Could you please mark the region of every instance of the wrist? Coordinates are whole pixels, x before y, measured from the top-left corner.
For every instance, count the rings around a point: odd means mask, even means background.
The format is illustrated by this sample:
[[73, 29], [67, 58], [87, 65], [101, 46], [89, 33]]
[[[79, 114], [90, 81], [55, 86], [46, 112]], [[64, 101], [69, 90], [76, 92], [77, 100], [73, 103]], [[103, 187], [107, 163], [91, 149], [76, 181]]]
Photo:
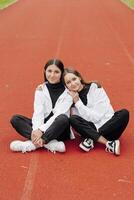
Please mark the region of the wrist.
[[74, 99], [74, 103], [77, 103], [79, 100], [79, 98], [77, 97], [75, 98]]
[[43, 134], [44, 133], [39, 127], [38, 130], [39, 131]]

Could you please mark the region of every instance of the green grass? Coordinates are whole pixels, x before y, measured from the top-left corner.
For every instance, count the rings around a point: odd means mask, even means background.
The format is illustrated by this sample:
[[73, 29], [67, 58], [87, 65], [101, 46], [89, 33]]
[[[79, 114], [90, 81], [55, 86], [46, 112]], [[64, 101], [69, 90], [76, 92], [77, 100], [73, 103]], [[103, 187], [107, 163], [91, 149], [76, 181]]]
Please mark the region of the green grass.
[[18, 0], [0, 0], [0, 9], [3, 9], [9, 6], [17, 1]]
[[134, 0], [120, 0], [127, 5], [129, 6], [127, 7], [131, 7], [129, 8], [134, 9]]

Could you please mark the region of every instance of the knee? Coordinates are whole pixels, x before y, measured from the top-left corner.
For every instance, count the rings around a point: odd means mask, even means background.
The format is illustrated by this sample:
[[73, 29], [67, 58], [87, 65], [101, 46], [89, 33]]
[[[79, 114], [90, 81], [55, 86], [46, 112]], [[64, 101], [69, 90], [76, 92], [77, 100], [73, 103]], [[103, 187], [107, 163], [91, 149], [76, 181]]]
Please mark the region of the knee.
[[76, 115], [72, 115], [73, 116], [70, 116], [69, 120], [71, 125], [72, 124], [78, 123], [78, 116]]
[[69, 124], [69, 119], [67, 115], [63, 114], [62, 114], [58, 116], [57, 119], [58, 120], [65, 124]]
[[129, 111], [126, 109], [122, 109], [122, 114], [126, 120], [129, 120]]
[[129, 111], [126, 109], [122, 109], [121, 111], [120, 109], [121, 115], [121, 117], [124, 122], [124, 123], [128, 123], [129, 121]]
[[19, 116], [18, 114], [14, 115], [13, 115], [10, 120], [10, 122], [12, 125], [13, 126], [18, 122]]

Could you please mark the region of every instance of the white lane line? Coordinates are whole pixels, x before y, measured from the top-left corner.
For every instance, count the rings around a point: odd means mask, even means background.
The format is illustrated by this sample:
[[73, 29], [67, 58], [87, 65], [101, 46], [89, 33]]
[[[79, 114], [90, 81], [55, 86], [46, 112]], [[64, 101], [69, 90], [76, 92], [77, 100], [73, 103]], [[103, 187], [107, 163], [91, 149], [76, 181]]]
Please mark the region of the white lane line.
[[[115, 36], [116, 40], [118, 41], [121, 46], [124, 53], [132, 65], [134, 64], [134, 60], [133, 56], [130, 52], [121, 38], [119, 34], [112, 24], [111, 25], [111, 21], [108, 17], [108, 15], [105, 16], [103, 15], [104, 20], [107, 26], [108, 26]], [[104, 9], [104, 8], [101, 3], [101, 9], [105, 10]]]
[[122, 39], [121, 41], [121, 38], [117, 32], [112, 26], [112, 25], [109, 24], [110, 29], [111, 29], [114, 34], [116, 38], [119, 42], [122, 47], [123, 50], [126, 55], [131, 63], [134, 64], [134, 59], [130, 52], [129, 51], [123, 41]]
[[[23, 191], [22, 196], [20, 200], [30, 200], [31, 198], [32, 193], [33, 189], [34, 182], [37, 168], [38, 162], [38, 156], [34, 153], [33, 152], [30, 162], [28, 172], [26, 177]], [[62, 43], [63, 43], [64, 34], [64, 30], [66, 25], [65, 15], [63, 19], [62, 26], [61, 24], [61, 29], [58, 42], [55, 56], [56, 58], [59, 57], [60, 52]]]
[[19, 200], [29, 200], [31, 199], [31, 195], [33, 190], [34, 182], [37, 169], [38, 161], [38, 155], [36, 153], [32, 153], [30, 162], [28, 172], [26, 178], [25, 177], [25, 182], [23, 190], [21, 199]]
[[63, 42], [64, 34], [64, 32], [66, 24], [66, 20], [67, 16], [66, 18], [66, 12], [64, 12], [64, 15], [61, 27], [61, 29], [58, 42], [56, 51], [55, 58], [58, 58], [60, 54], [61, 46]]

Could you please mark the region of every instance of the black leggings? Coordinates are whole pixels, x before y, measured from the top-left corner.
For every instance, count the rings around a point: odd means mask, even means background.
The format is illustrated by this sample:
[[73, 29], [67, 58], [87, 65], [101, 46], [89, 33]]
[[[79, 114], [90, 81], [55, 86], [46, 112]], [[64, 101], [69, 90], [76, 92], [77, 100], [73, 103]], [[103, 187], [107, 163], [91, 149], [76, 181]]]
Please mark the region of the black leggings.
[[119, 139], [119, 138], [125, 129], [128, 123], [129, 119], [129, 114], [128, 110], [124, 109], [121, 110], [116, 112], [115, 112], [114, 116], [109, 120], [102, 126], [100, 127], [98, 131], [97, 130], [95, 126], [92, 122], [89, 122], [84, 119], [81, 117], [76, 115], [72, 115], [70, 118], [70, 123], [73, 128], [84, 138], [90, 138], [94, 140], [95, 142], [98, 141], [99, 137], [102, 136], [108, 140], [114, 140]]
[[[69, 120], [67, 116], [63, 114], [62, 114], [55, 118], [55, 119], [51, 126], [43, 133], [42, 138], [47, 143], [52, 140], [55, 139], [64, 141], [70, 138], [70, 125]], [[32, 128], [32, 120], [24, 116], [20, 115], [14, 115], [11, 119], [10, 121], [14, 129], [21, 135], [26, 138], [31, 139], [31, 134], [33, 129]]]

